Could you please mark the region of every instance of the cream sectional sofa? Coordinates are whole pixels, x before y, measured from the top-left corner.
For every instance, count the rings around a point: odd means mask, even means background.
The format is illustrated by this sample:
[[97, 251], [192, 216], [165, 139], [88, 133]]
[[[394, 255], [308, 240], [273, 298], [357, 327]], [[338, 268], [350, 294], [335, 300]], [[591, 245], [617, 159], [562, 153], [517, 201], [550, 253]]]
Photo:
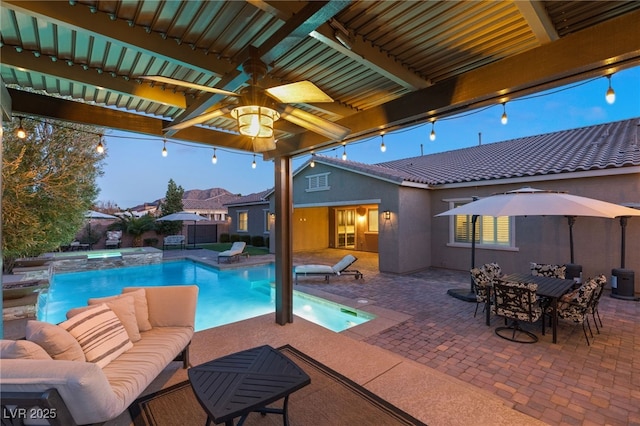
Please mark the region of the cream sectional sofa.
[[[148, 311], [148, 325], [139, 328], [139, 340], [125, 345], [126, 350], [102, 366], [99, 361], [93, 362], [74, 360], [63, 359], [57, 359], [56, 348], [50, 350], [54, 355], [53, 359], [41, 346], [34, 343], [39, 334], [38, 326], [45, 324], [37, 322], [27, 325], [27, 340], [15, 341], [2, 340], [2, 358], [0, 366], [0, 388], [4, 413], [12, 413], [14, 417], [24, 416], [25, 411], [18, 411], [13, 405], [30, 408], [37, 404], [44, 409], [32, 412], [41, 417], [50, 417], [50, 424], [89, 424], [102, 423], [121, 415], [172, 360], [182, 360], [185, 369], [188, 365], [188, 348], [194, 332], [195, 312], [198, 294], [198, 286], [181, 286], [149, 287], [124, 289], [117, 299], [136, 294], [135, 321], [139, 325], [144, 323], [144, 306], [139, 303], [141, 293], [145, 297]], [[62, 327], [67, 323], [83, 316], [82, 311], [93, 312], [106, 306], [100, 298], [89, 302], [93, 310], [88, 307], [79, 309], [80, 315], [75, 316], [55, 327]], [[130, 301], [131, 297], [125, 297], [126, 301]]]

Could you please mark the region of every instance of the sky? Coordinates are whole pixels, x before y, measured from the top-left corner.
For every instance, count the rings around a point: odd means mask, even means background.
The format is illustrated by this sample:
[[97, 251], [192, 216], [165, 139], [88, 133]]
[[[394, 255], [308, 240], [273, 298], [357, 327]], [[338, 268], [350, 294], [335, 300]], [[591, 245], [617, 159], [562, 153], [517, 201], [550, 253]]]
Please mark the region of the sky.
[[[609, 84], [604, 76], [510, 101], [505, 106], [509, 121], [505, 126], [499, 122], [504, 108], [499, 104], [438, 120], [435, 124], [436, 140], [431, 142], [429, 135], [433, 126], [429, 123], [384, 134], [385, 153], [380, 150], [381, 136], [347, 144], [346, 151], [349, 160], [371, 164], [457, 149], [529, 136], [640, 117], [640, 66], [614, 73], [610, 81], [616, 94], [615, 104], [609, 105], [604, 98]], [[100, 191], [98, 201], [114, 203], [123, 209], [164, 198], [170, 178], [185, 190], [221, 187], [233, 193], [245, 195], [269, 189], [274, 186], [274, 169], [272, 161], [263, 161], [261, 155], [255, 155], [256, 169], [252, 168], [253, 154], [222, 148], [216, 149], [217, 164], [211, 162], [214, 151], [212, 147], [168, 139], [166, 145], [168, 156], [162, 157], [163, 142], [161, 138], [151, 138], [143, 135], [111, 131], [105, 134], [106, 154], [104, 164], [104, 175], [97, 180]], [[317, 153], [338, 158], [342, 156], [342, 146]], [[309, 154], [294, 158], [293, 165], [294, 171], [309, 159]]]

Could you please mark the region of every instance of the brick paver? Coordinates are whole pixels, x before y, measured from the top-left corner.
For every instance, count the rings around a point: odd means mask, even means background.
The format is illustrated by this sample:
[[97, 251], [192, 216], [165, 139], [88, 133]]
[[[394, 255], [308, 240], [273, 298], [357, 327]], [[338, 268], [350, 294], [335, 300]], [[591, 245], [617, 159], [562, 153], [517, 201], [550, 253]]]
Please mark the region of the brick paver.
[[[489, 391], [504, 399], [516, 409], [553, 425], [599, 424], [616, 425], [640, 425], [640, 303], [612, 298], [607, 290], [603, 296], [599, 308], [603, 323], [600, 335], [592, 324], [594, 336], [588, 347], [580, 326], [561, 321], [558, 330], [558, 344], [551, 343], [551, 332], [542, 337], [538, 323], [529, 328], [540, 337], [536, 344], [520, 344], [507, 341], [495, 335], [494, 330], [503, 320], [493, 317], [491, 326], [487, 327], [481, 314], [473, 317], [475, 304], [459, 300], [445, 294], [449, 288], [463, 288], [470, 285], [468, 272], [434, 269], [403, 276], [380, 273], [377, 269], [377, 254], [354, 252], [359, 259], [354, 266], [364, 272], [364, 280], [354, 280], [351, 276], [332, 279], [328, 285], [321, 278], [305, 279], [297, 288], [314, 287], [339, 296], [366, 300], [373, 304], [410, 315], [410, 319], [364, 340]], [[348, 252], [340, 250], [294, 253], [294, 264], [311, 263], [334, 263]]]

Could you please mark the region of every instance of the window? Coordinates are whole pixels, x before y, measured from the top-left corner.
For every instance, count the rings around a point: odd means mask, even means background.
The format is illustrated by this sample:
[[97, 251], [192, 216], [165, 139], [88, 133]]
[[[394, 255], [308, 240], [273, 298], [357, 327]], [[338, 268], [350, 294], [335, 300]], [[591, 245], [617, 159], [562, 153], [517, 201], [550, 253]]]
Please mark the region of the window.
[[247, 232], [248, 230], [248, 211], [238, 211], [237, 216], [238, 220], [237, 221], [237, 230]]
[[325, 173], [307, 176], [307, 187], [306, 192], [322, 191], [331, 189], [328, 183], [329, 172]]
[[[476, 244], [493, 246], [510, 247], [514, 245], [512, 235], [512, 221], [510, 217], [506, 216], [497, 217], [487, 216], [482, 216], [477, 219], [476, 226]], [[472, 215], [456, 215], [454, 218], [453, 243], [471, 244], [472, 232]], [[465, 204], [461, 202], [456, 202], [453, 207], [456, 207]]]
[[368, 232], [378, 232], [379, 216], [379, 214], [378, 209], [369, 209], [368, 212]]
[[264, 222], [264, 233], [268, 233], [270, 232], [272, 223], [270, 211], [268, 209], [264, 209], [266, 210], [263, 210]]

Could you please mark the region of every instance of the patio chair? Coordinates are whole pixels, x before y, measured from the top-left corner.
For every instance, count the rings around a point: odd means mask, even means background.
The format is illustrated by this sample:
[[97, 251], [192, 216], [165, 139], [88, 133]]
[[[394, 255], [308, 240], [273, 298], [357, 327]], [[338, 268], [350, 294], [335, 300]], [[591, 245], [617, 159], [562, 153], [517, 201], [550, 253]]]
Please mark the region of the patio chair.
[[[537, 288], [537, 284], [533, 283], [525, 283], [506, 281], [499, 279], [493, 283], [495, 311], [496, 315], [505, 317], [505, 326], [496, 328], [495, 334], [504, 339], [520, 343], [534, 343], [538, 341], [537, 335], [521, 328], [520, 322], [524, 322], [535, 323], [538, 319], [543, 318], [543, 311], [540, 305], [540, 301], [536, 294]], [[542, 334], [545, 335], [545, 325], [543, 319], [542, 324]]]
[[228, 262], [235, 261], [239, 261], [240, 255], [249, 255], [243, 252], [246, 246], [246, 243], [241, 241], [237, 241], [232, 244], [230, 249], [219, 253], [217, 258], [218, 264], [221, 258], [226, 258]]
[[589, 337], [587, 334], [587, 328], [589, 329], [589, 333], [593, 339], [593, 335], [588, 316], [592, 302], [593, 297], [597, 289], [600, 285], [601, 279], [588, 279], [578, 288], [560, 297], [558, 302], [557, 313], [559, 319], [565, 319], [582, 324], [583, 332], [589, 347], [590, 345]]
[[[602, 274], [595, 278], [596, 283], [598, 284], [594, 291], [589, 308], [589, 312], [591, 313], [598, 335], [600, 332], [599, 328], [603, 326], [600, 315], [599, 314], [598, 307], [600, 299], [604, 291], [604, 289], [607, 283], [606, 277]], [[598, 321], [601, 324], [598, 327]]]
[[483, 313], [485, 308], [484, 308], [490, 296], [490, 289], [492, 285], [492, 281], [491, 277], [487, 274], [483, 268], [474, 268], [470, 270], [472, 281], [472, 285], [473, 291], [476, 296], [476, 305], [474, 313], [474, 318], [476, 317], [479, 304], [483, 304]]
[[542, 264], [531, 262], [530, 267], [531, 275], [538, 276], [553, 277], [561, 279], [565, 279], [566, 273], [566, 265]]
[[354, 275], [356, 279], [362, 278], [363, 274], [357, 270], [351, 270], [347, 269], [358, 259], [354, 256], [349, 254], [342, 258], [339, 262], [332, 266], [328, 265], [313, 264], [305, 265], [299, 265], [294, 268], [295, 282], [297, 284], [299, 275], [307, 276], [310, 275], [322, 275], [325, 277], [325, 281], [328, 282], [331, 276], [349, 275]]
[[105, 248], [119, 248], [121, 243], [122, 231], [120, 230], [118, 231], [107, 231], [107, 234], [105, 244]]

